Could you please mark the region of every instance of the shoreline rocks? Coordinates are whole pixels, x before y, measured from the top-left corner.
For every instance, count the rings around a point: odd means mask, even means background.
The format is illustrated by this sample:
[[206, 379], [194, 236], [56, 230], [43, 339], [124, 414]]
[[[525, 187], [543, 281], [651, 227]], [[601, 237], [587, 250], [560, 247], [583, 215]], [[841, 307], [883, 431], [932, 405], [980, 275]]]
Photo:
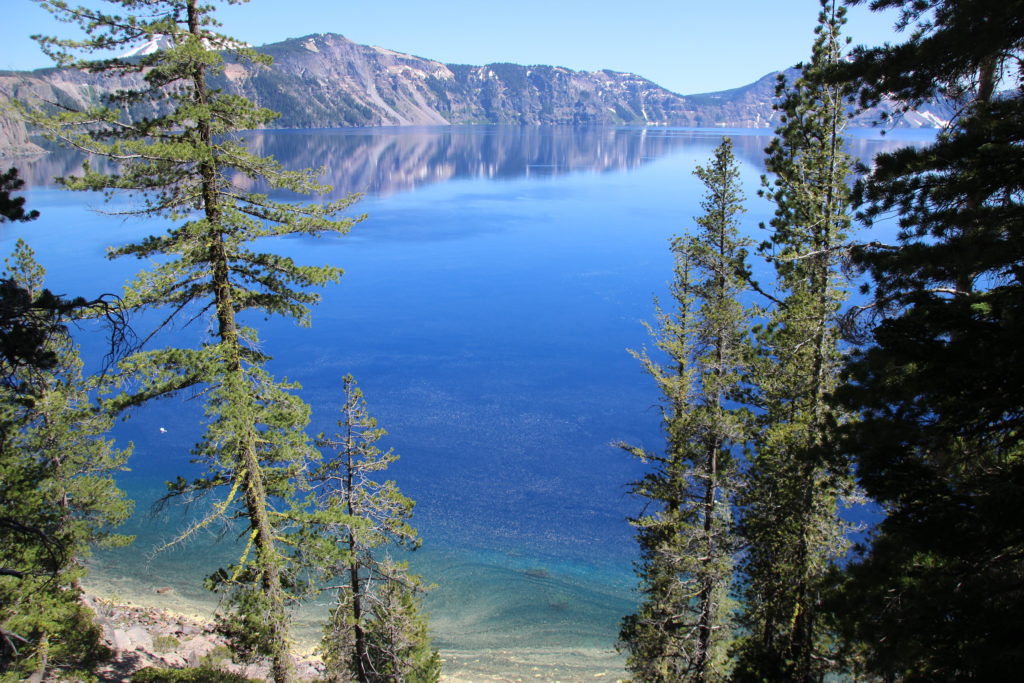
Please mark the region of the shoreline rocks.
[[[179, 614], [160, 608], [117, 603], [88, 595], [82, 599], [96, 613], [96, 623], [102, 628], [104, 640], [113, 652], [113, 659], [97, 671], [99, 680], [106, 682], [130, 681], [132, 674], [146, 667], [171, 668], [193, 668], [205, 665], [257, 679], [265, 679], [269, 674], [269, 665], [265, 663], [245, 664], [234, 663], [224, 638], [215, 632], [213, 622]], [[296, 667], [299, 678], [305, 680], [321, 677], [323, 671], [323, 664], [315, 657], [297, 658]]]

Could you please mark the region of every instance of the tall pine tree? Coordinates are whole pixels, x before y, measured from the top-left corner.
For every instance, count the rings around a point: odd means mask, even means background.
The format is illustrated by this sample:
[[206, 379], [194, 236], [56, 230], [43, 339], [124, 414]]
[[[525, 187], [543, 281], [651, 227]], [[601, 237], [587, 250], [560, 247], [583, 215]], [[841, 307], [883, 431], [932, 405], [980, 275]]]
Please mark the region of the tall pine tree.
[[671, 289], [676, 308], [669, 314], [658, 308], [658, 327], [650, 330], [657, 346], [669, 359], [665, 365], [650, 357], [646, 351], [635, 354], [663, 392], [663, 422], [668, 442], [663, 455], [628, 446], [628, 450], [651, 466], [651, 471], [631, 488], [652, 509], [650, 513], [632, 520], [642, 552], [637, 568], [644, 598], [638, 612], [624, 619], [619, 639], [629, 654], [627, 666], [640, 681], [690, 681], [700, 683], [725, 680], [729, 670], [727, 652], [733, 638], [733, 567], [737, 546], [732, 520], [737, 474], [736, 454], [748, 437], [748, 415], [735, 407], [748, 356], [749, 314], [737, 300], [744, 289], [746, 242], [738, 236], [738, 216], [743, 210], [738, 165], [727, 137], [716, 150], [711, 164], [694, 171], [707, 187], [697, 234], [673, 240], [675, 275]]
[[752, 376], [760, 422], [742, 495], [740, 528], [747, 548], [743, 561], [744, 597], [741, 623], [746, 633], [737, 650], [736, 681], [820, 681], [828, 669], [825, 631], [820, 615], [824, 582], [831, 561], [844, 550], [844, 535], [837, 508], [838, 499], [848, 485], [846, 471], [830, 436], [841, 415], [827, 400], [838, 384], [840, 365], [838, 316], [845, 294], [838, 266], [845, 252], [848, 217], [850, 161], [842, 148], [845, 117], [843, 87], [824, 83], [822, 72], [842, 57], [840, 33], [845, 11], [832, 0], [823, 0], [811, 60], [790, 87], [780, 78], [777, 105], [781, 122], [767, 151], [766, 168], [775, 176], [765, 193], [776, 205], [770, 240], [762, 245], [762, 253], [776, 267], [776, 302], [758, 336], [759, 354]]
[[[346, 232], [353, 221], [333, 219], [351, 200], [325, 204], [283, 203], [245, 189], [258, 184], [303, 194], [324, 192], [312, 171], [284, 171], [276, 161], [249, 154], [237, 131], [261, 127], [273, 119], [273, 113], [211, 88], [207, 79], [224, 62], [219, 50], [231, 49], [248, 68], [268, 67], [270, 60], [215, 31], [214, 6], [194, 0], [109, 0], [131, 14], [121, 15], [49, 0], [41, 6], [86, 32], [83, 41], [41, 37], [42, 47], [61, 64], [106, 73], [135, 75], [140, 88], [112, 92], [104, 106], [87, 112], [67, 111], [35, 119], [56, 139], [116, 163], [116, 173], [104, 174], [87, 164], [81, 177], [63, 179], [69, 189], [134, 193], [138, 216], [175, 222], [168, 231], [113, 250], [112, 257], [131, 256], [159, 264], [139, 274], [125, 292], [124, 303], [131, 308], [160, 308], [169, 316], [212, 317], [212, 332], [192, 348], [166, 348], [142, 352], [122, 363], [121, 372], [142, 387], [111, 401], [111, 408], [122, 409], [190, 387], [200, 388], [206, 400], [207, 431], [193, 452], [207, 473], [192, 481], [179, 480], [171, 485], [171, 494], [193, 495], [218, 489], [225, 492], [203, 524], [216, 517], [241, 520], [248, 546], [237, 564], [213, 574], [208, 585], [229, 595], [220, 624], [241, 657], [269, 656], [275, 682], [293, 678], [288, 641], [289, 554], [281, 545], [296, 475], [313, 455], [303, 431], [308, 421], [308, 406], [267, 373], [254, 330], [245, 328], [246, 311], [289, 316], [307, 324], [309, 305], [318, 299], [308, 288], [338, 280], [339, 268], [302, 266], [274, 253], [253, 250], [252, 244], [262, 238]], [[158, 39], [165, 48], [140, 57], [77, 61], [75, 53], [111, 52]], [[140, 102], [151, 104], [149, 116], [128, 116]]]
[[400, 457], [391, 450], [382, 451], [376, 444], [386, 433], [368, 413], [362, 393], [351, 374], [343, 377], [343, 400], [339, 430], [332, 438], [320, 433], [316, 444], [325, 452], [322, 462], [311, 474], [312, 494], [303, 523], [300, 545], [306, 564], [328, 584], [340, 580], [334, 589], [338, 595], [321, 643], [329, 680], [365, 683], [405, 682], [412, 683], [436, 683], [440, 674], [440, 657], [430, 646], [425, 616], [420, 613], [421, 580], [408, 572], [407, 566], [380, 555], [390, 547], [416, 549], [421, 541], [409, 522], [414, 504], [391, 480], [379, 481], [379, 475]]
[[[7, 381], [0, 384], [0, 638], [0, 680], [44, 680], [55, 670], [67, 675], [88, 675], [95, 663], [107, 654], [91, 615], [81, 601], [80, 579], [86, 574], [83, 561], [96, 545], [123, 545], [132, 539], [113, 533], [113, 528], [128, 517], [132, 507], [114, 481], [114, 473], [123, 467], [130, 451], [115, 449], [105, 435], [112, 425], [112, 417], [99, 409], [90, 396], [97, 382], [82, 377], [82, 364], [71, 338], [50, 321], [38, 348], [48, 362], [40, 364], [4, 359], [0, 364]], [[3, 276], [34, 302], [43, 294], [43, 273], [26, 244], [20, 240]]]
[[848, 366], [850, 382], [841, 395], [843, 406], [862, 412], [863, 420], [847, 427], [844, 445], [854, 457], [862, 487], [887, 513], [860, 558], [849, 566], [836, 612], [846, 618], [846, 637], [866, 649], [870, 669], [890, 681], [1015, 680], [1024, 664], [1019, 635], [1024, 629], [1024, 408], [1024, 183], [1024, 81], [1020, 67], [1024, 54], [1024, 3], [1019, 1], [887, 0], [871, 2], [872, 8], [898, 8], [909, 34], [902, 44], [859, 50], [839, 74], [857, 85], [861, 103], [868, 106], [883, 96], [897, 98], [909, 109], [938, 91], [958, 103], [959, 115], [931, 145], [879, 156], [860, 190], [862, 216], [870, 223], [898, 215], [898, 243], [889, 248], [864, 249], [857, 260], [871, 275], [872, 302], [865, 312], [872, 343], [853, 356]]

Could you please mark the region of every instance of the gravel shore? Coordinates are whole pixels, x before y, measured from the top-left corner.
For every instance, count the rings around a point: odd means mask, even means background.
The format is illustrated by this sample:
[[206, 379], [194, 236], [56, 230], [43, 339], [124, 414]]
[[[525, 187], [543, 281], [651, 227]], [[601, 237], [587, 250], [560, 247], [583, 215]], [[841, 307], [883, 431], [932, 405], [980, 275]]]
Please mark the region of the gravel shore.
[[[238, 664], [231, 661], [230, 654], [224, 639], [215, 632], [211, 621], [179, 614], [160, 608], [118, 603], [87, 595], [84, 601], [96, 612], [96, 620], [103, 630], [104, 640], [114, 653], [114, 659], [96, 673], [101, 681], [112, 682], [129, 681], [133, 673], [145, 667], [176, 668], [196, 667], [206, 665], [257, 679], [265, 679], [270, 668], [264, 663]], [[298, 659], [296, 666], [299, 678], [305, 680], [318, 678], [323, 672], [323, 665], [315, 656]]]

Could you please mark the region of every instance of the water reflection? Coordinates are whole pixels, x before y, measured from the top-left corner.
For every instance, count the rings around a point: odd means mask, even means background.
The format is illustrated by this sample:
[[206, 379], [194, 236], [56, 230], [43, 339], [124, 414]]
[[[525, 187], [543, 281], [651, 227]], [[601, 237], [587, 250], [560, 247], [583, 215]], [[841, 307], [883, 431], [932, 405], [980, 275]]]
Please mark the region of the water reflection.
[[[255, 153], [276, 158], [288, 169], [327, 168], [324, 181], [333, 185], [335, 198], [354, 191], [383, 196], [414, 190], [422, 186], [462, 178], [487, 178], [505, 181], [522, 177], [555, 176], [576, 172], [608, 172], [629, 170], [685, 148], [708, 147], [708, 154], [724, 135], [732, 137], [737, 156], [763, 171], [763, 151], [771, 137], [765, 130], [727, 129], [622, 128], [479, 126], [446, 127], [300, 130], [250, 132], [241, 136]], [[18, 166], [30, 187], [51, 184], [54, 177], [75, 174], [81, 166], [82, 154], [60, 148], [37, 159], [19, 160]], [[865, 163], [876, 153], [930, 138], [931, 131], [913, 131], [915, 137], [881, 138], [872, 131], [857, 131], [848, 138], [848, 150]], [[240, 176], [233, 179], [246, 190], [265, 190]]]
[[249, 145], [257, 153], [273, 156], [290, 168], [327, 168], [328, 181], [335, 186], [336, 193], [361, 192], [377, 195], [386, 195], [413, 190], [421, 186], [461, 178], [485, 178], [507, 180], [523, 177], [554, 176], [581, 171], [605, 172], [629, 170], [677, 150], [693, 141], [682, 137], [657, 134], [641, 129], [603, 128], [485, 126], [481, 127], [453, 127], [410, 130], [406, 129], [289, 131], [246, 134]]

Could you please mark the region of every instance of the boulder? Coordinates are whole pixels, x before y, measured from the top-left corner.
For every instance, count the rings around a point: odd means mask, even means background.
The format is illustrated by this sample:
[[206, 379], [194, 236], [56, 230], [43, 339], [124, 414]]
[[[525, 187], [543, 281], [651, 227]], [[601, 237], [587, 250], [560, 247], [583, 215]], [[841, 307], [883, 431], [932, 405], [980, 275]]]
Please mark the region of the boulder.
[[136, 625], [131, 628], [125, 633], [130, 639], [135, 649], [140, 650], [151, 651], [153, 647], [153, 641], [149, 632], [141, 626]]
[[118, 629], [113, 629], [110, 634], [109, 640], [114, 650], [121, 651], [128, 651], [132, 649], [132, 641], [128, 634], [124, 630]]

